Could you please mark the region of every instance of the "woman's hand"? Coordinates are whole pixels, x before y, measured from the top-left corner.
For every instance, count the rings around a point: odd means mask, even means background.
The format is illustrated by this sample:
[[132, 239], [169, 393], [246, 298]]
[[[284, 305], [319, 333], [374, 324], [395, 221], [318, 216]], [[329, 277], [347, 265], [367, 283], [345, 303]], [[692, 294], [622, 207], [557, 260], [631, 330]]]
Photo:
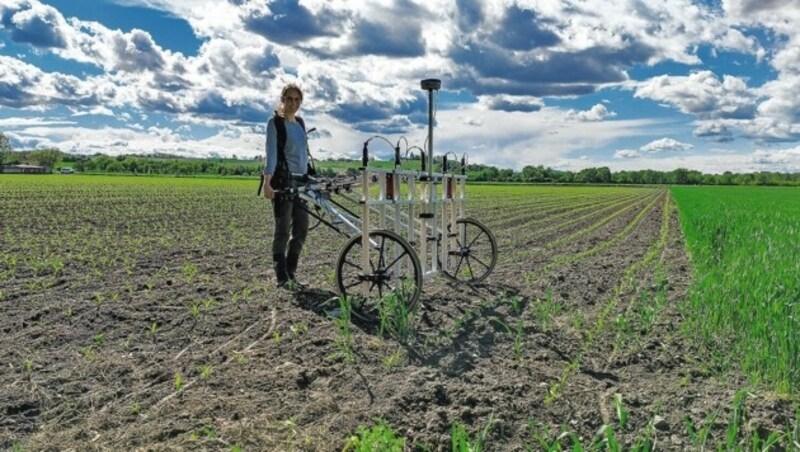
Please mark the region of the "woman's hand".
[[275, 192], [270, 183], [272, 175], [270, 174], [265, 174], [264, 177], [262, 192], [264, 199], [275, 199]]

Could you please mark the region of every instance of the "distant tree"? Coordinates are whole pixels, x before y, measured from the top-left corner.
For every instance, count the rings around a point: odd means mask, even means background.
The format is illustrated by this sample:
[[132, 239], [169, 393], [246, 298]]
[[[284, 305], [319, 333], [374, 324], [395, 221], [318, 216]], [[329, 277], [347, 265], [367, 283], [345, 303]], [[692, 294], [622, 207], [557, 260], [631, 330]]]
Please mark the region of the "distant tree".
[[10, 155], [13, 151], [9, 139], [0, 131], [0, 169], [2, 169], [8, 155]]
[[609, 183], [612, 181], [611, 172], [608, 167], [600, 167], [596, 169], [595, 175], [596, 179], [595, 182], [600, 183]]
[[674, 170], [668, 174], [668, 182], [676, 184], [683, 185], [688, 184], [689, 180], [688, 173], [690, 172], [684, 168], [679, 168]]
[[55, 148], [45, 148], [32, 151], [30, 155], [31, 159], [35, 161], [40, 165], [50, 168], [52, 170], [56, 162], [60, 161], [63, 155], [61, 151]]

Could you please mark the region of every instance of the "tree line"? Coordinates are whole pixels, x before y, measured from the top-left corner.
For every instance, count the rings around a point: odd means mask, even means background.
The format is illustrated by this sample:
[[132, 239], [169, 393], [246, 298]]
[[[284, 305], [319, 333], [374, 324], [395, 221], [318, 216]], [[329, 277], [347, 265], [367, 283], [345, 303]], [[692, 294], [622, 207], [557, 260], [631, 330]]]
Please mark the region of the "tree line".
[[[800, 186], [800, 173], [787, 173], [769, 172], [706, 174], [698, 171], [681, 168], [670, 171], [645, 170], [625, 171], [612, 171], [607, 167], [585, 168], [575, 172], [555, 169], [542, 166], [526, 166], [519, 171], [480, 164], [468, 164], [465, 169], [470, 181], [489, 182], [543, 183], [566, 184], [663, 184]], [[69, 167], [79, 172], [90, 173], [116, 173], [173, 175], [258, 176], [263, 168], [263, 161], [259, 159], [250, 160], [211, 158], [186, 158], [164, 155], [153, 156], [131, 155], [110, 156], [102, 154], [87, 156], [64, 153], [54, 148], [41, 149], [30, 151], [14, 151], [0, 132], [0, 166], [24, 163], [47, 166], [56, 171], [63, 167]], [[317, 170], [320, 175], [352, 174], [360, 165], [360, 161], [341, 159], [317, 161]], [[434, 171], [441, 171], [441, 159], [434, 162]], [[461, 168], [451, 162], [450, 169], [459, 172]]]

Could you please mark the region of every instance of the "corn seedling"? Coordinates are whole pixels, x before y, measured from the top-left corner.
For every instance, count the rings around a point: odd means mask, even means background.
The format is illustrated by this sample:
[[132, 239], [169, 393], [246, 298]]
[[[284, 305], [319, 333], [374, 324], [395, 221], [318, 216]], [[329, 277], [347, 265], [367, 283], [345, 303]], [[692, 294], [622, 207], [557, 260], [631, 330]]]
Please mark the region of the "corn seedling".
[[212, 427], [205, 427], [202, 432], [203, 436], [208, 439], [214, 440], [218, 438], [218, 437], [215, 431]]
[[559, 452], [563, 450], [561, 443], [562, 440], [569, 436], [569, 432], [562, 427], [561, 433], [559, 433], [554, 439], [553, 434], [548, 426], [539, 423], [533, 420], [529, 420], [527, 424], [531, 432], [531, 436], [535, 443], [535, 445], [526, 442], [526, 450], [533, 451]]
[[241, 298], [243, 301], [247, 301], [251, 295], [252, 293], [252, 289], [249, 287], [244, 287], [241, 292]]
[[96, 358], [96, 354], [92, 346], [86, 346], [88, 347], [83, 347], [79, 349], [80, 354], [85, 358], [90, 361], [94, 361]]
[[611, 426], [605, 425], [603, 431], [604, 441], [606, 445], [608, 450], [612, 452], [617, 452], [622, 450], [614, 432]]
[[414, 313], [408, 309], [408, 307], [404, 301], [407, 297], [404, 296], [404, 289], [392, 291], [380, 300], [379, 309], [380, 322], [379, 329], [381, 335], [387, 333], [392, 337], [402, 343], [408, 343], [413, 339], [415, 332], [412, 326], [414, 319]]
[[632, 447], [631, 448], [631, 452], [650, 452], [654, 450], [654, 442], [653, 438], [655, 434], [654, 420], [651, 420], [645, 428], [645, 430], [641, 436], [637, 437]]
[[522, 307], [520, 298], [517, 296], [513, 296], [508, 298], [507, 299], [506, 297], [504, 301], [509, 304], [511, 308], [514, 315], [519, 316], [521, 313]]
[[344, 359], [347, 363], [355, 361], [353, 349], [353, 335], [351, 319], [352, 309], [351, 301], [345, 296], [339, 297], [339, 309], [338, 316], [333, 318], [333, 323], [337, 333], [334, 343], [334, 347], [338, 351], [332, 357]]
[[192, 302], [192, 303], [189, 310], [190, 315], [194, 318], [195, 322], [199, 321], [202, 314], [201, 305], [199, 302]]
[[619, 423], [619, 427], [623, 429], [626, 428], [629, 416], [628, 412], [624, 409], [622, 401], [622, 395], [618, 393], [614, 395], [614, 407]]
[[403, 356], [403, 351], [398, 349], [393, 353], [383, 358], [382, 362], [387, 369], [392, 369], [399, 366], [402, 362]]
[[237, 352], [233, 352], [232, 356], [231, 357], [234, 362], [241, 365], [247, 362], [246, 356], [241, 353]]
[[182, 269], [182, 273], [185, 278], [187, 282], [191, 283], [197, 275], [198, 269], [197, 265], [193, 263], [185, 264]]
[[101, 334], [97, 334], [92, 337], [94, 343], [98, 346], [102, 346], [104, 343], [106, 338], [104, 334], [100, 333]]
[[403, 452], [405, 449], [405, 439], [398, 436], [394, 430], [390, 428], [385, 420], [378, 420], [376, 424], [368, 428], [362, 426], [358, 427], [356, 434], [350, 437], [341, 452], [370, 452], [374, 451], [391, 452]]
[[795, 416], [794, 427], [791, 433], [791, 442], [793, 446], [800, 450], [800, 408], [797, 408]]
[[507, 324], [496, 318], [491, 318], [494, 321], [506, 331], [508, 335], [512, 337], [513, 339], [512, 351], [514, 356], [517, 361], [521, 361], [525, 345], [524, 338], [524, 323], [522, 319], [518, 319], [515, 329], [513, 329]]
[[105, 298], [103, 294], [99, 292], [96, 292], [93, 296], [92, 301], [97, 308], [98, 311], [105, 302]]
[[736, 446], [739, 435], [744, 413], [743, 403], [746, 393], [743, 391], [739, 391], [735, 396], [732, 417], [729, 422], [726, 432], [726, 450], [732, 450]]
[[208, 364], [204, 364], [206, 365], [202, 365], [198, 366], [198, 375], [199, 373], [201, 379], [206, 380], [212, 376], [213, 372], [213, 367]]
[[713, 423], [719, 413], [715, 412], [708, 415], [698, 430], [688, 416], [684, 417], [684, 425], [691, 441], [694, 446], [701, 450], [705, 448]]
[[29, 374], [32, 372], [33, 368], [33, 361], [30, 359], [25, 359], [23, 362], [23, 369], [25, 373]]
[[453, 452], [481, 452], [485, 450], [486, 442], [490, 433], [491, 433], [499, 421], [491, 415], [483, 429], [476, 434], [475, 438], [471, 438], [469, 433], [464, 425], [457, 421], [452, 424], [451, 429], [451, 443]]
[[302, 323], [294, 324], [290, 326], [290, 330], [295, 337], [299, 336], [302, 334], [306, 333], [308, 330], [308, 325], [304, 322]]
[[175, 390], [176, 391], [181, 392], [185, 386], [184, 379], [181, 373], [179, 372], [174, 375], [173, 386]]
[[297, 437], [297, 416], [292, 416], [284, 422], [289, 432], [286, 442], [287, 450], [294, 450]]
[[275, 344], [279, 344], [281, 341], [281, 334], [279, 330], [275, 330], [273, 333], [272, 338], [275, 343]]

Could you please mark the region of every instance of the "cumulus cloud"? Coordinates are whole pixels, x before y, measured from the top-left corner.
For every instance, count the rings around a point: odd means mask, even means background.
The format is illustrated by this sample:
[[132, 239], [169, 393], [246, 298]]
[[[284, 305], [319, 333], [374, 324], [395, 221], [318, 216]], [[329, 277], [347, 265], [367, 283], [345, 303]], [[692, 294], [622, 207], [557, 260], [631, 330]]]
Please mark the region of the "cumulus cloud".
[[515, 111], [524, 112], [535, 112], [540, 110], [543, 106], [543, 102], [538, 98], [530, 96], [518, 96], [497, 95], [493, 96], [481, 96], [479, 99], [480, 104], [491, 110], [497, 110], [511, 112]]
[[68, 26], [62, 15], [53, 7], [39, 3], [19, 2], [8, 6], [0, 5], [0, 22], [6, 29], [10, 30], [12, 40], [19, 43], [27, 43], [38, 47], [51, 48], [64, 48], [67, 44], [66, 30]]
[[645, 157], [667, 152], [685, 152], [690, 151], [693, 147], [691, 144], [685, 143], [669, 138], [662, 138], [650, 142], [642, 146], [638, 149], [618, 149], [613, 154], [614, 159], [630, 160], [631, 159], [640, 159]]
[[254, 2], [243, 3], [240, 14], [245, 27], [249, 31], [263, 36], [272, 42], [289, 45], [310, 40], [316, 37], [329, 36], [336, 36], [340, 33], [343, 26], [348, 17], [332, 8], [323, 8], [318, 11], [312, 11], [297, 0], [277, 0], [270, 3]]
[[712, 71], [700, 71], [686, 76], [672, 76], [664, 75], [655, 77], [639, 84], [635, 91], [635, 97], [645, 98], [667, 103], [675, 106], [682, 112], [695, 115], [703, 119], [727, 118], [732, 119], [749, 119], [754, 117], [756, 110], [756, 96], [749, 90], [745, 81], [740, 78], [726, 75], [720, 80]]
[[551, 25], [550, 21], [540, 21], [535, 12], [527, 9], [523, 9], [516, 5], [512, 5], [504, 12], [504, 16], [493, 35], [493, 39], [503, 48], [518, 51], [527, 51], [541, 47], [549, 47], [559, 43], [561, 39], [556, 33], [547, 28]]
[[91, 81], [84, 81], [76, 77], [58, 73], [46, 73], [34, 66], [13, 58], [0, 55], [0, 105], [16, 108], [35, 107], [41, 107], [56, 104], [71, 106], [86, 106], [90, 107], [98, 105], [104, 100], [103, 92], [98, 92]]
[[800, 171], [800, 147], [794, 147], [796, 148], [777, 150], [763, 150], [763, 149], [755, 151], [751, 157], [750, 161], [755, 164], [760, 165], [783, 168], [787, 171]]
[[685, 152], [690, 150], [694, 147], [691, 144], [685, 143], [669, 138], [663, 138], [651, 142], [641, 147], [640, 150], [649, 153], [655, 153], [669, 151]]
[[614, 152], [613, 158], [617, 159], [629, 159], [641, 157], [641, 153], [637, 150], [627, 149], [621, 149]]
[[587, 121], [603, 121], [604, 119], [616, 116], [616, 113], [609, 111], [604, 104], [599, 103], [595, 105], [590, 109], [586, 111], [579, 111], [571, 109], [565, 113], [565, 118], [569, 120], [586, 122]]
[[116, 59], [115, 69], [134, 72], [147, 70], [156, 71], [162, 68], [165, 63], [164, 51], [155, 43], [149, 33], [136, 29], [127, 34], [119, 33], [114, 33], [113, 38], [113, 49]]
[[733, 134], [729, 127], [725, 123], [717, 121], [706, 121], [700, 123], [692, 133], [696, 137], [706, 138], [716, 142], [726, 142], [733, 141]]

